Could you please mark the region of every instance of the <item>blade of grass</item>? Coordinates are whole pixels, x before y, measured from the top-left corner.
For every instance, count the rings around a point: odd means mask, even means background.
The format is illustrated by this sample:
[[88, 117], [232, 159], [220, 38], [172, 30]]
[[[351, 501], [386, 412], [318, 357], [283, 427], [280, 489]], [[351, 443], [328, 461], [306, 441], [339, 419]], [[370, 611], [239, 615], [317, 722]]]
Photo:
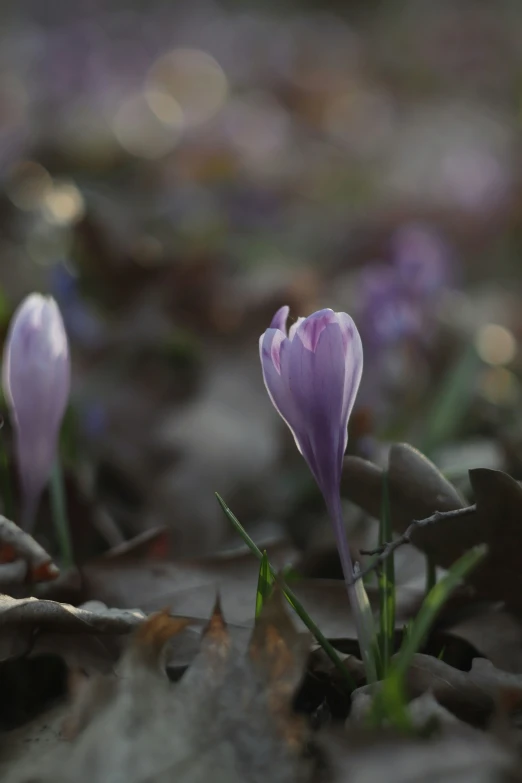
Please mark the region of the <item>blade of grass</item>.
[[444, 578], [434, 585], [424, 600], [418, 614], [411, 624], [409, 632], [403, 641], [401, 648], [394, 660], [393, 667], [400, 675], [404, 676], [412, 662], [413, 657], [422, 646], [431, 626], [444, 604], [462, 580], [487, 554], [487, 545], [479, 545], [469, 551], [453, 564]]
[[260, 565], [257, 589], [256, 593], [255, 616], [258, 617], [262, 610], [264, 604], [270, 595], [273, 582], [270, 572], [269, 562], [266, 550], [264, 550], [262, 554], [262, 559]]
[[63, 567], [66, 568], [71, 567], [74, 563], [66, 506], [66, 498], [62, 467], [60, 457], [57, 456], [52, 470], [50, 482], [50, 494], [53, 522], [55, 530]]
[[[282, 588], [286, 599], [295, 612], [305, 625], [311, 632], [342, 676], [351, 692], [356, 686], [348, 670], [344, 665], [337, 652], [310, 617], [291, 589], [285, 583]], [[261, 561], [263, 557], [263, 554], [218, 493], [214, 493], [223, 511], [252, 553]], [[269, 564], [269, 570], [274, 581], [278, 581], [277, 573], [273, 567]]]
[[412, 723], [406, 707], [407, 703], [405, 695], [405, 676], [412, 662], [413, 657], [421, 647], [436, 616], [453, 591], [467, 574], [484, 558], [487, 552], [487, 546], [483, 545], [473, 548], [452, 565], [448, 573], [441, 581], [434, 585], [424, 600], [416, 618], [409, 623], [407, 631], [404, 635], [400, 651], [394, 658], [388, 673], [376, 694], [369, 717], [370, 724], [374, 726], [387, 722], [402, 731], [412, 731]]
[[434, 397], [428, 417], [426, 415], [424, 432], [421, 436], [419, 448], [426, 456], [430, 456], [439, 445], [454, 436], [469, 404], [470, 389], [474, 386], [477, 373], [481, 365], [481, 361], [474, 346], [469, 346], [460, 356], [453, 367], [444, 378]]
[[[395, 624], [395, 578], [394, 557], [393, 552], [384, 562], [378, 572], [378, 578], [380, 609], [380, 630], [379, 637], [380, 645], [381, 677], [386, 677], [390, 663], [394, 650]], [[388, 472], [384, 470], [383, 477], [382, 505], [379, 529], [379, 546], [383, 546], [392, 540], [392, 532], [390, 508], [388, 478]]]

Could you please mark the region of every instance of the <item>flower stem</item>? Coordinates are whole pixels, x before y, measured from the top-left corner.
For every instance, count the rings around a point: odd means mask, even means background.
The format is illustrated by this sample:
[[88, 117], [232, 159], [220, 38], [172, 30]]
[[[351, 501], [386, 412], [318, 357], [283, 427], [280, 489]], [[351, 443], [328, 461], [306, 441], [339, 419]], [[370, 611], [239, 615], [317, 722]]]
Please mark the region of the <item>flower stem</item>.
[[356, 562], [357, 574], [354, 568], [344, 524], [340, 495], [338, 495], [333, 503], [329, 503], [329, 511], [333, 522], [337, 545], [350, 605], [354, 616], [357, 632], [361, 656], [365, 667], [367, 683], [377, 682], [376, 654], [377, 650], [377, 638], [372, 610], [362, 579], [354, 579], [359, 571], [359, 566]]

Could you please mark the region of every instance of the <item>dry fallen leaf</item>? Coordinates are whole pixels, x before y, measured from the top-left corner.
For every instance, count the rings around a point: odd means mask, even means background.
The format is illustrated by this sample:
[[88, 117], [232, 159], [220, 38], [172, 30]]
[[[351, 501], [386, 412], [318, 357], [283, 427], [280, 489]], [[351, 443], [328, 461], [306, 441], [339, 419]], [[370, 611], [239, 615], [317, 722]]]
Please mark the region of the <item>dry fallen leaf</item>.
[[508, 672], [522, 674], [522, 622], [519, 618], [503, 609], [501, 605], [495, 604], [477, 604], [468, 607], [443, 628], [443, 635], [463, 640], [472, 645], [478, 653], [492, 662], [497, 668]]
[[[199, 783], [211, 779], [220, 783], [256, 783], [268, 780], [285, 783], [310, 779], [311, 767], [305, 756], [308, 733], [304, 721], [292, 712], [293, 694], [303, 674], [309, 646], [309, 637], [296, 631], [285, 612], [281, 597], [276, 591], [256, 624], [246, 656], [234, 648], [219, 607], [215, 610], [204, 635], [200, 653], [177, 687], [168, 681], [164, 666], [165, 642], [182, 629], [183, 621], [161, 613], [150, 617], [136, 633], [118, 665], [116, 678], [94, 679], [79, 692], [79, 700], [69, 717], [68, 734], [76, 737], [70, 742], [60, 742], [32, 768], [23, 762], [11, 766], [5, 780], [10, 783], [29, 779], [30, 774], [40, 783], [68, 781], [82, 783], [166, 783], [175, 779], [190, 783]], [[107, 689], [100, 688], [101, 681], [107, 682]]]
[[70, 665], [81, 665], [92, 656], [111, 661], [110, 649], [106, 642], [128, 633], [143, 622], [144, 613], [135, 609], [110, 609], [100, 602], [92, 602], [83, 608], [47, 600], [40, 600], [34, 597], [18, 599], [5, 595], [0, 595], [0, 661], [24, 655], [51, 652], [61, 655]]
[[[522, 543], [522, 488], [514, 479], [500, 471], [481, 468], [469, 472], [477, 506], [476, 511], [464, 517], [444, 520], [415, 530], [411, 540], [414, 545], [431, 556], [437, 565], [447, 568], [475, 544], [488, 543], [488, 557], [468, 577], [467, 582], [474, 587], [477, 598], [504, 601], [508, 607], [517, 610], [522, 609], [522, 571], [520, 564], [519, 548]], [[391, 449], [388, 475], [392, 526], [401, 535], [413, 521], [428, 517], [436, 511], [450, 511], [466, 505], [458, 493], [429, 460], [407, 444], [395, 444]], [[347, 457], [344, 466], [344, 486], [351, 499], [373, 515], [378, 517], [382, 493], [382, 472], [377, 466], [354, 457]]]
[[[474, 659], [469, 672], [455, 668], [432, 656], [418, 653], [414, 656], [406, 677], [407, 692], [411, 700], [429, 692], [436, 698], [439, 704], [446, 708], [463, 721], [476, 726], [483, 726], [487, 724], [500, 700], [504, 700], [508, 696], [513, 707], [522, 705], [522, 675], [508, 673], [495, 668], [491, 662], [478, 658]], [[376, 685], [365, 685], [358, 689], [357, 694], [371, 695], [375, 689], [380, 687], [380, 683]]]
[[442, 726], [439, 735], [426, 740], [411, 737], [399, 736], [391, 730], [365, 731], [358, 727], [350, 728], [347, 732], [324, 738], [324, 752], [329, 761], [329, 782], [334, 783], [446, 783], [499, 783], [518, 779], [516, 775], [517, 759], [512, 749], [491, 736], [458, 723]]
[[39, 543], [35, 541], [33, 537], [24, 531], [16, 524], [0, 515], [0, 583], [3, 587], [24, 582], [41, 582], [56, 579], [60, 572], [51, 558]]

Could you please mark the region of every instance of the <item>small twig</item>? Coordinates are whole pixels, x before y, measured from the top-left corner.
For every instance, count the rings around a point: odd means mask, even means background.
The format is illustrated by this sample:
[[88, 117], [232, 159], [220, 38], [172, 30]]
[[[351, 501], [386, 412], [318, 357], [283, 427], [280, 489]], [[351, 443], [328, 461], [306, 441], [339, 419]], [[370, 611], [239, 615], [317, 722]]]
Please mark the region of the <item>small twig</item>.
[[463, 517], [473, 514], [476, 510], [476, 504], [467, 507], [443, 512], [439, 511], [434, 512], [431, 516], [421, 520], [413, 520], [404, 533], [396, 539], [372, 550], [361, 550], [361, 554], [368, 555], [377, 555], [376, 559], [368, 566], [362, 570], [354, 577], [354, 581], [364, 577], [376, 569], [397, 549], [402, 545], [411, 543], [411, 538], [416, 530], [441, 521]]

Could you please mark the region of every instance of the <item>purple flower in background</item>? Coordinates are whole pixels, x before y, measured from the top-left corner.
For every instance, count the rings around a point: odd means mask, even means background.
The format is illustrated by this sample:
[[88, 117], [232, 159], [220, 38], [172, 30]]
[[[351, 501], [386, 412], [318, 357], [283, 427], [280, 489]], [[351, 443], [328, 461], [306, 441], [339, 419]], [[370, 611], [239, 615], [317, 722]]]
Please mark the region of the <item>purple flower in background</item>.
[[403, 284], [396, 271], [392, 267], [381, 264], [375, 264], [363, 270], [359, 283], [359, 300], [362, 304], [360, 313], [364, 338], [369, 347], [377, 347], [388, 346], [418, 334], [422, 326], [422, 318], [415, 301], [405, 292]]
[[424, 298], [438, 293], [449, 284], [451, 259], [448, 247], [439, 235], [421, 224], [409, 224], [398, 229], [392, 237], [391, 244], [392, 262], [405, 289], [414, 297]]
[[361, 274], [359, 292], [361, 322], [364, 341], [373, 348], [384, 348], [407, 339], [423, 341], [431, 334], [434, 309], [438, 298], [451, 282], [452, 257], [446, 244], [435, 232], [420, 224], [409, 224], [398, 229], [391, 238], [390, 264], [376, 263], [365, 268]]
[[70, 361], [67, 337], [60, 312], [54, 299], [33, 293], [25, 299], [17, 310], [11, 322], [4, 350], [3, 363], [3, 385], [15, 432], [16, 456], [23, 494], [22, 526], [26, 529], [32, 526], [40, 496], [49, 478], [55, 456], [59, 431], [68, 400], [70, 388]]
[[361, 651], [365, 658], [370, 655], [373, 629], [369, 629], [368, 616], [361, 608], [361, 583], [356, 590], [351, 556], [343, 520], [340, 493], [340, 483], [343, 458], [348, 439], [347, 426], [361, 380], [363, 365], [363, 353], [361, 340], [354, 322], [347, 313], [336, 313], [329, 309], [321, 310], [306, 318], [299, 318], [287, 334], [286, 325], [289, 309], [286, 305], [276, 313], [270, 326], [260, 338], [260, 356], [265, 385], [275, 407], [292, 432], [298, 449], [305, 459], [322, 493], [332, 520], [340, 558], [351, 604], [357, 624]]
[[82, 297], [78, 282], [78, 278], [70, 272], [64, 264], [58, 264], [53, 267], [50, 277], [50, 289], [58, 303], [71, 340], [88, 349], [95, 349], [99, 346], [103, 333], [101, 321], [91, 307], [86, 303]]

